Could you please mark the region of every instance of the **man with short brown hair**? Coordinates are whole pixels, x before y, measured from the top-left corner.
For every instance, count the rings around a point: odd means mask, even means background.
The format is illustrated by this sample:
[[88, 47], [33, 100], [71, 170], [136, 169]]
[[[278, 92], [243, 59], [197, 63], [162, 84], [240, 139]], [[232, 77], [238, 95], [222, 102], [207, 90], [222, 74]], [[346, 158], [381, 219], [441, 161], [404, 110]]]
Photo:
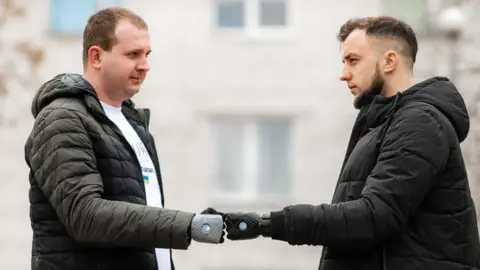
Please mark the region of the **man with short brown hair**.
[[197, 214], [164, 208], [164, 201], [160, 169], [154, 138], [148, 130], [150, 115], [150, 110], [136, 108], [131, 99], [138, 92], [150, 68], [147, 58], [151, 51], [150, 38], [147, 25], [139, 16], [124, 8], [110, 8], [101, 10], [90, 17], [84, 31], [83, 75], [71, 74], [59, 74], [41, 86], [32, 103], [32, 113], [36, 120], [25, 146], [25, 158], [30, 170], [30, 215], [33, 232], [32, 253], [32, 270], [89, 270], [93, 269], [116, 270], [172, 270], [171, 249], [188, 249], [192, 239], [199, 242], [216, 244], [223, 242], [223, 219], [221, 215]]
[[262, 216], [255, 213], [226, 213], [227, 238], [233, 240], [251, 239], [262, 236], [287, 242], [292, 245], [322, 245], [323, 249], [319, 270], [397, 270], [480, 269], [480, 247], [475, 206], [470, 193], [468, 180], [460, 145], [466, 138], [469, 131], [469, 118], [463, 99], [453, 83], [443, 77], [434, 77], [418, 83], [414, 83], [413, 68], [417, 51], [417, 41], [413, 30], [403, 22], [391, 17], [372, 17], [349, 20], [341, 28], [338, 37], [341, 43], [341, 58], [344, 65], [339, 79], [346, 82], [355, 99], [354, 104], [359, 113], [351, 134], [345, 157], [331, 204], [309, 205], [292, 205]]
[[96, 45], [109, 52], [118, 40], [116, 39], [115, 32], [118, 21], [127, 21], [139, 29], [148, 30], [148, 26], [144, 19], [128, 9], [120, 8], [111, 8], [109, 9], [104, 9], [103, 12], [99, 12], [93, 16], [90, 15], [83, 33], [83, 60], [84, 68], [86, 68], [88, 63], [88, 54], [91, 47]]

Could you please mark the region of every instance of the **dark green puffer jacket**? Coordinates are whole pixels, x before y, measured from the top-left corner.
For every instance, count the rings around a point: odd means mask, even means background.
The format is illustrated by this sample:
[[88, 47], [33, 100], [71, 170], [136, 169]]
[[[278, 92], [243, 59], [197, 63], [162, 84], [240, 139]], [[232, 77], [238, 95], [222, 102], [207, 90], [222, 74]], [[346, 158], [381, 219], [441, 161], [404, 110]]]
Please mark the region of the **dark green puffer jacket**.
[[[35, 123], [25, 146], [25, 157], [30, 170], [30, 215], [33, 232], [32, 253], [32, 270], [61, 270], [128, 269], [157, 270], [154, 248], [187, 249], [190, 243], [188, 235], [189, 227], [194, 214], [179, 211], [146, 206], [146, 195], [140, 167], [134, 152], [119, 130], [105, 115], [94, 90], [80, 75], [70, 74], [60, 74], [44, 84], [35, 95], [32, 106]], [[153, 138], [148, 130], [149, 110], [136, 109], [131, 101], [126, 101], [122, 109], [127, 118], [146, 146], [155, 165], [160, 186], [162, 186], [159, 163]]]

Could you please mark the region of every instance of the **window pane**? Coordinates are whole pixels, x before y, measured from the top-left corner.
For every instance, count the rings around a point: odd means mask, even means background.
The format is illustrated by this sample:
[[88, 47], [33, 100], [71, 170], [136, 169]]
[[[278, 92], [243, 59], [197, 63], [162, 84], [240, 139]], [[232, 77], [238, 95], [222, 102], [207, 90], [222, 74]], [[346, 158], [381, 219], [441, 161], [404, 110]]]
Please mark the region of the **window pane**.
[[287, 10], [286, 12], [287, 7], [286, 1], [276, 0], [260, 0], [260, 22], [261, 26], [285, 26], [287, 23]]
[[214, 133], [214, 142], [216, 150], [216, 161], [215, 178], [219, 189], [227, 192], [238, 191], [242, 189], [243, 169], [243, 148], [244, 126], [241, 122], [231, 121], [224, 120], [226, 121], [220, 121], [216, 123]]
[[258, 129], [259, 135], [259, 153], [260, 157], [259, 172], [259, 188], [261, 193], [271, 193], [284, 194], [288, 193], [289, 189], [290, 172], [289, 168], [290, 126], [289, 121], [285, 120], [270, 120], [268, 121], [262, 121], [259, 125]]
[[98, 10], [110, 7], [116, 7], [121, 6], [121, 0], [96, 0], [97, 4], [97, 10]]
[[245, 5], [243, 0], [217, 0], [217, 25], [222, 28], [240, 28], [244, 26]]
[[423, 26], [426, 22], [426, 0], [405, 0], [401, 1], [395, 0], [384, 0], [384, 15], [391, 16], [404, 21], [408, 24], [415, 30], [423, 30]]
[[82, 33], [87, 21], [88, 17], [93, 14], [96, 10], [96, 1], [94, 0], [70, 1], [72, 0], [51, 0], [51, 10], [50, 19], [51, 27], [52, 31], [59, 33], [68, 34], [73, 34], [77, 35]]

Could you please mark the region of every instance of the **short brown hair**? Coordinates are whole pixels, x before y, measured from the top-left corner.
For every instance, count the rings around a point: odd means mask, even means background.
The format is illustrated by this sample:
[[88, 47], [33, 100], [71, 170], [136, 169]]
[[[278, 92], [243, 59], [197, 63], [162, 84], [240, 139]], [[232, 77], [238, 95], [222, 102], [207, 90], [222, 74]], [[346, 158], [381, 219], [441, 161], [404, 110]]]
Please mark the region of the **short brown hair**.
[[410, 58], [412, 67], [416, 60], [416, 56], [418, 49], [418, 44], [415, 32], [412, 29], [409, 25], [402, 21], [392, 17], [386, 16], [379, 16], [377, 17], [368, 17], [351, 19], [342, 25], [337, 37], [340, 42], [343, 42], [354, 30], [359, 29], [366, 31], [367, 36], [372, 36], [378, 38], [383, 38], [395, 41], [399, 47], [399, 53]]
[[127, 20], [139, 28], [144, 29], [148, 29], [147, 23], [138, 15], [127, 9], [119, 7], [112, 7], [99, 10], [98, 12], [89, 17], [83, 33], [83, 62], [85, 67], [88, 59], [88, 51], [90, 47], [96, 45], [107, 51], [111, 50], [116, 41], [115, 32], [118, 22], [122, 20]]

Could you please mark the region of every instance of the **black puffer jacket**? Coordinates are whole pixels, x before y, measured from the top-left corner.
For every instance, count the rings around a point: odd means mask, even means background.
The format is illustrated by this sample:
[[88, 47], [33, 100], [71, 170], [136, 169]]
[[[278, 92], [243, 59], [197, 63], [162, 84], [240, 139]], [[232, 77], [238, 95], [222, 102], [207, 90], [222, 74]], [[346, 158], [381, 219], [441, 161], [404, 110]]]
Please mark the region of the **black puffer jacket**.
[[[154, 248], [165, 248], [186, 249], [189, 245], [188, 229], [194, 214], [172, 210], [145, 206], [146, 198], [140, 167], [132, 149], [117, 127], [105, 115], [93, 88], [79, 75], [59, 74], [40, 88], [33, 101], [32, 112], [35, 118], [34, 126], [25, 146], [26, 161], [31, 170], [30, 175], [30, 215], [33, 232], [32, 253], [32, 270], [81, 270], [108, 269], [115, 270], [128, 269], [157, 270]], [[134, 109], [133, 102], [124, 102], [122, 110], [146, 146], [154, 162], [161, 187], [160, 169], [153, 138], [148, 131], [149, 110]]]
[[345, 160], [333, 198], [333, 204], [288, 206], [281, 211], [271, 213], [274, 239], [287, 241], [293, 245], [324, 245], [319, 268], [323, 270], [408, 270], [412, 269], [431, 270], [467, 270], [480, 269], [480, 247], [475, 208], [470, 193], [467, 175], [459, 143], [465, 139], [469, 130], [469, 119], [464, 102], [454, 85], [445, 78], [436, 77], [417, 84], [402, 93], [390, 98], [374, 97], [360, 112], [354, 127]]

